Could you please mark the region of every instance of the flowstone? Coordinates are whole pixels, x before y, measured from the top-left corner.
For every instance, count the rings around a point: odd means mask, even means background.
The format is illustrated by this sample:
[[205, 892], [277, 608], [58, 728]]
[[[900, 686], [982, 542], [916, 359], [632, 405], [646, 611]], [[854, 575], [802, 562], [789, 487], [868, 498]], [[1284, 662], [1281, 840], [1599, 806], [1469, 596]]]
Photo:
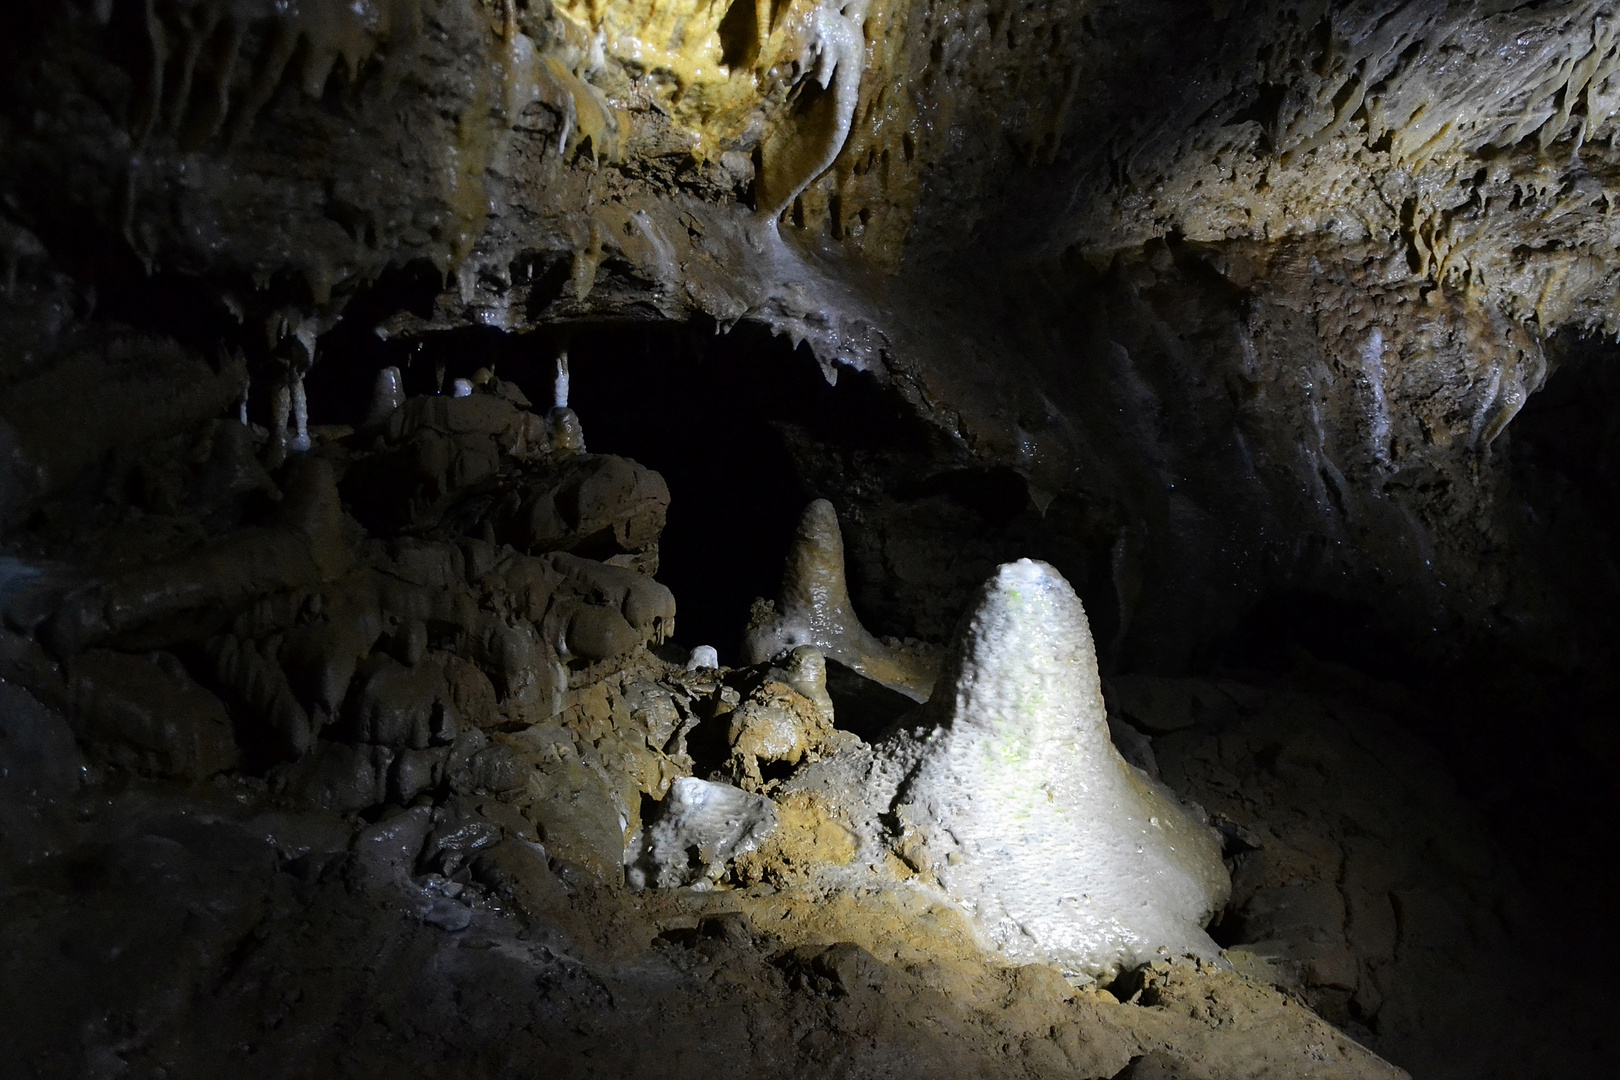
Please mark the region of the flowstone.
[[1094, 646], [1082, 603], [1065, 579], [1049, 565], [1025, 559], [1003, 565], [985, 587], [954, 645], [941, 686], [929, 707], [935, 726], [916, 742], [906, 735], [882, 750], [898, 757], [917, 754], [917, 761], [894, 806], [904, 832], [901, 850], [930, 869], [946, 892], [968, 911], [987, 946], [1013, 962], [1055, 962], [1067, 971], [1099, 979], [1170, 953], [1215, 957], [1219, 951], [1202, 927], [1224, 903], [1231, 888], [1216, 832], [1194, 820], [1169, 792], [1123, 760], [1110, 741]]
[[813, 646], [801, 646], [792, 651], [784, 668], [771, 668], [727, 717], [729, 722], [728, 741], [731, 753], [726, 767], [734, 780], [747, 791], [761, 791], [765, 785], [763, 765], [780, 762], [797, 767], [804, 760], [813, 761], [860, 741], [855, 735], [834, 728], [834, 706], [826, 688], [825, 659]]
[[668, 888], [688, 885], [707, 889], [725, 873], [727, 862], [756, 848], [777, 826], [777, 812], [771, 800], [728, 785], [683, 776], [672, 782], [660, 819], [648, 829], [634, 863], [629, 868], [628, 878], [632, 887]]

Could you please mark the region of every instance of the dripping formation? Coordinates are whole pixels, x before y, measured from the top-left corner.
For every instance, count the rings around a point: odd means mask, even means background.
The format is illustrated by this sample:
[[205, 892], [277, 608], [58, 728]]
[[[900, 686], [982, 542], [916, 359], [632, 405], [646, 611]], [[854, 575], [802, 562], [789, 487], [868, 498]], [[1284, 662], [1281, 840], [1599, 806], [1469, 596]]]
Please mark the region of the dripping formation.
[[[310, 98], [321, 98], [338, 63], [349, 84], [358, 83], [366, 66], [381, 53], [383, 57], [379, 80], [386, 87], [394, 87], [414, 60], [413, 48], [422, 30], [423, 12], [420, 0], [382, 0], [378, 3], [356, 4], [333, 0], [307, 0], [291, 5], [259, 0], [144, 0], [143, 18], [150, 51], [142, 120], [137, 123], [136, 140], [138, 146], [158, 127], [195, 145], [228, 130], [231, 140], [247, 139], [259, 114], [286, 79]], [[104, 4], [108, 22], [120, 5]]]

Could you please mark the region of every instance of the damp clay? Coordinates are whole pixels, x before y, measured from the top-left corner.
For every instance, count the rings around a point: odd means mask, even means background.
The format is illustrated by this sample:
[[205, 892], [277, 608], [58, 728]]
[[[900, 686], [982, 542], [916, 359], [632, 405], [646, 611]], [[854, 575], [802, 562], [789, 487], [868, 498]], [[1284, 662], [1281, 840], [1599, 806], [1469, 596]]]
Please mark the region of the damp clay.
[[813, 645], [829, 658], [918, 702], [927, 701], [937, 674], [936, 666], [916, 651], [882, 641], [862, 627], [847, 590], [843, 542], [833, 504], [823, 499], [812, 502], [801, 516], [787, 560], [780, 596], [776, 602], [756, 601], [745, 636], [743, 650], [745, 664], [763, 663], [803, 645]]
[[1194, 819], [1169, 792], [1123, 760], [1110, 740], [1093, 641], [1082, 604], [1070, 585], [1050, 565], [1026, 559], [1003, 565], [986, 585], [954, 644], [940, 692], [928, 708], [935, 725], [918, 735], [920, 750], [905, 735], [887, 748], [898, 756], [919, 755], [894, 807], [905, 834], [901, 849], [935, 875], [947, 894], [969, 912], [985, 944], [1011, 962], [1053, 962], [1070, 972], [1102, 980], [1168, 952], [1214, 958], [1220, 950], [1201, 927], [1223, 906], [1231, 888], [1217, 833]]

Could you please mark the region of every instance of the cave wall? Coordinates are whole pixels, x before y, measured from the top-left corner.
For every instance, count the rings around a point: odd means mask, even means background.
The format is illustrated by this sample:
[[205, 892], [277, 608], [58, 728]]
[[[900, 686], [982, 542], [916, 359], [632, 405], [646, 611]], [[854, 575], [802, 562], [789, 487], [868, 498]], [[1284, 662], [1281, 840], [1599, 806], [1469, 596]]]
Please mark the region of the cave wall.
[[[396, 339], [472, 324], [516, 331], [597, 319], [755, 321], [808, 346], [827, 372], [867, 371], [940, 435], [915, 473], [1016, 473], [1036, 514], [1069, 506], [1070, 563], [1110, 612], [1113, 663], [1173, 667], [1191, 662], [1260, 599], [1283, 590], [1375, 599], [1394, 631], [1419, 650], [1473, 635], [1528, 643], [1565, 665], [1584, 655], [1565, 629], [1604, 618], [1582, 575], [1522, 557], [1559, 541], [1526, 515], [1511, 482], [1511, 421], [1549, 374], [1548, 335], [1613, 333], [1612, 148], [1620, 61], [1603, 4], [1280, 3], [731, 5], [404, 0], [366, 10], [168, 1], [30, 7], [10, 37], [2, 167], [10, 277], [85, 312], [91, 305], [164, 334], [222, 325], [253, 367], [345, 363], [320, 341], [349, 310]], [[852, 487], [828, 491], [855, 520], [857, 571], [871, 588], [898, 569], [882, 521], [915, 501], [890, 492], [886, 510]], [[882, 622], [942, 637], [955, 613], [927, 611], [929, 589], [962, 597], [988, 557], [876, 599]], [[185, 283], [189, 303], [161, 313], [125, 284], [143, 273]], [[42, 342], [7, 373], [14, 382], [60, 343]]]
[[[1469, 1076], [1597, 1051], [1585, 1017], [1605, 1015], [1608, 905], [1615, 661], [1615, 145], [1620, 55], [1605, 3], [1054, 2], [575, 0], [90, 0], [17, 6], [0, 46], [0, 557], [8, 821], [0, 875], [30, 897], [7, 924], [24, 993], [40, 970], [124, 1018], [57, 1063], [105, 1053], [158, 1062], [165, 1032], [215, 1060], [308, 1039], [288, 1060], [390, 1071], [424, 1047], [357, 1013], [334, 1027], [327, 1001], [390, 981], [437, 1063], [468, 1049], [523, 1066], [614, 1048], [647, 1072], [644, 1016], [698, 1073], [717, 1044], [767, 1070], [826, 1074], [850, 1040], [936, 1075], [965, 1053], [984, 1071], [1080, 1075], [1141, 1075], [1330, 1045], [1345, 1075], [1391, 1075], [1297, 1001], [1395, 1059]], [[678, 599], [684, 645], [735, 646], [752, 600], [773, 590], [798, 512], [817, 496], [837, 505], [855, 606], [875, 633], [941, 644], [997, 563], [1045, 559], [1081, 594], [1117, 715], [1154, 771], [1216, 814], [1239, 887], [1216, 932], [1252, 952], [1247, 974], [1159, 965], [1113, 996], [1026, 974], [947, 971], [977, 955], [935, 910], [837, 893], [851, 845], [836, 810], [785, 795], [774, 845], [723, 870], [732, 892], [630, 897], [620, 863], [675, 781], [718, 775], [774, 794], [797, 761], [730, 759], [751, 715], [794, 699], [772, 670], [692, 668], [665, 633]], [[566, 351], [592, 455], [542, 447], [557, 356]], [[1600, 962], [1554, 966], [1541, 1001], [1520, 1000], [1548, 941], [1580, 937]], [[365, 423], [375, 374], [397, 364], [410, 399], [397, 422]], [[950, 994], [976, 1003], [937, 1049], [908, 1026]], [[539, 536], [593, 478], [612, 519]], [[288, 456], [276, 406], [307, 389], [312, 451]], [[183, 957], [189, 899], [235, 910]], [[167, 921], [123, 960], [109, 948], [135, 908]], [[492, 969], [528, 989], [444, 1003]], [[380, 977], [356, 956], [358, 939], [403, 957]], [[496, 1016], [461, 1046], [445, 1016]], [[29, 1037], [55, 1055], [67, 1009]], [[883, 869], [910, 888], [918, 870], [892, 851]], [[421, 975], [461, 955], [465, 984]], [[332, 979], [300, 1006], [279, 988]], [[135, 971], [144, 956], [174, 956], [174, 973]]]

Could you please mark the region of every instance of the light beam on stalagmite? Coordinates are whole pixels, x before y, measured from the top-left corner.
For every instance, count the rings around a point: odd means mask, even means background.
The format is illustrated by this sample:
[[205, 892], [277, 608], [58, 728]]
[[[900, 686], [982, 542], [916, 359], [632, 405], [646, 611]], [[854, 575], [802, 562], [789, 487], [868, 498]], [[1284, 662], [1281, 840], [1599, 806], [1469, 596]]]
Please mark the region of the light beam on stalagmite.
[[929, 707], [934, 726], [925, 735], [917, 765], [896, 799], [897, 818], [924, 842], [935, 875], [947, 893], [969, 911], [986, 945], [1012, 960], [1055, 962], [1067, 970], [1099, 978], [1158, 957], [1159, 950], [1212, 957], [1219, 951], [1202, 927], [1225, 902], [1231, 887], [1215, 831], [1196, 821], [1169, 793], [1122, 759], [1110, 741], [1092, 637], [1080, 599], [1051, 565], [1026, 559], [1003, 565], [984, 587], [968, 620], [960, 628], [943, 678]]

